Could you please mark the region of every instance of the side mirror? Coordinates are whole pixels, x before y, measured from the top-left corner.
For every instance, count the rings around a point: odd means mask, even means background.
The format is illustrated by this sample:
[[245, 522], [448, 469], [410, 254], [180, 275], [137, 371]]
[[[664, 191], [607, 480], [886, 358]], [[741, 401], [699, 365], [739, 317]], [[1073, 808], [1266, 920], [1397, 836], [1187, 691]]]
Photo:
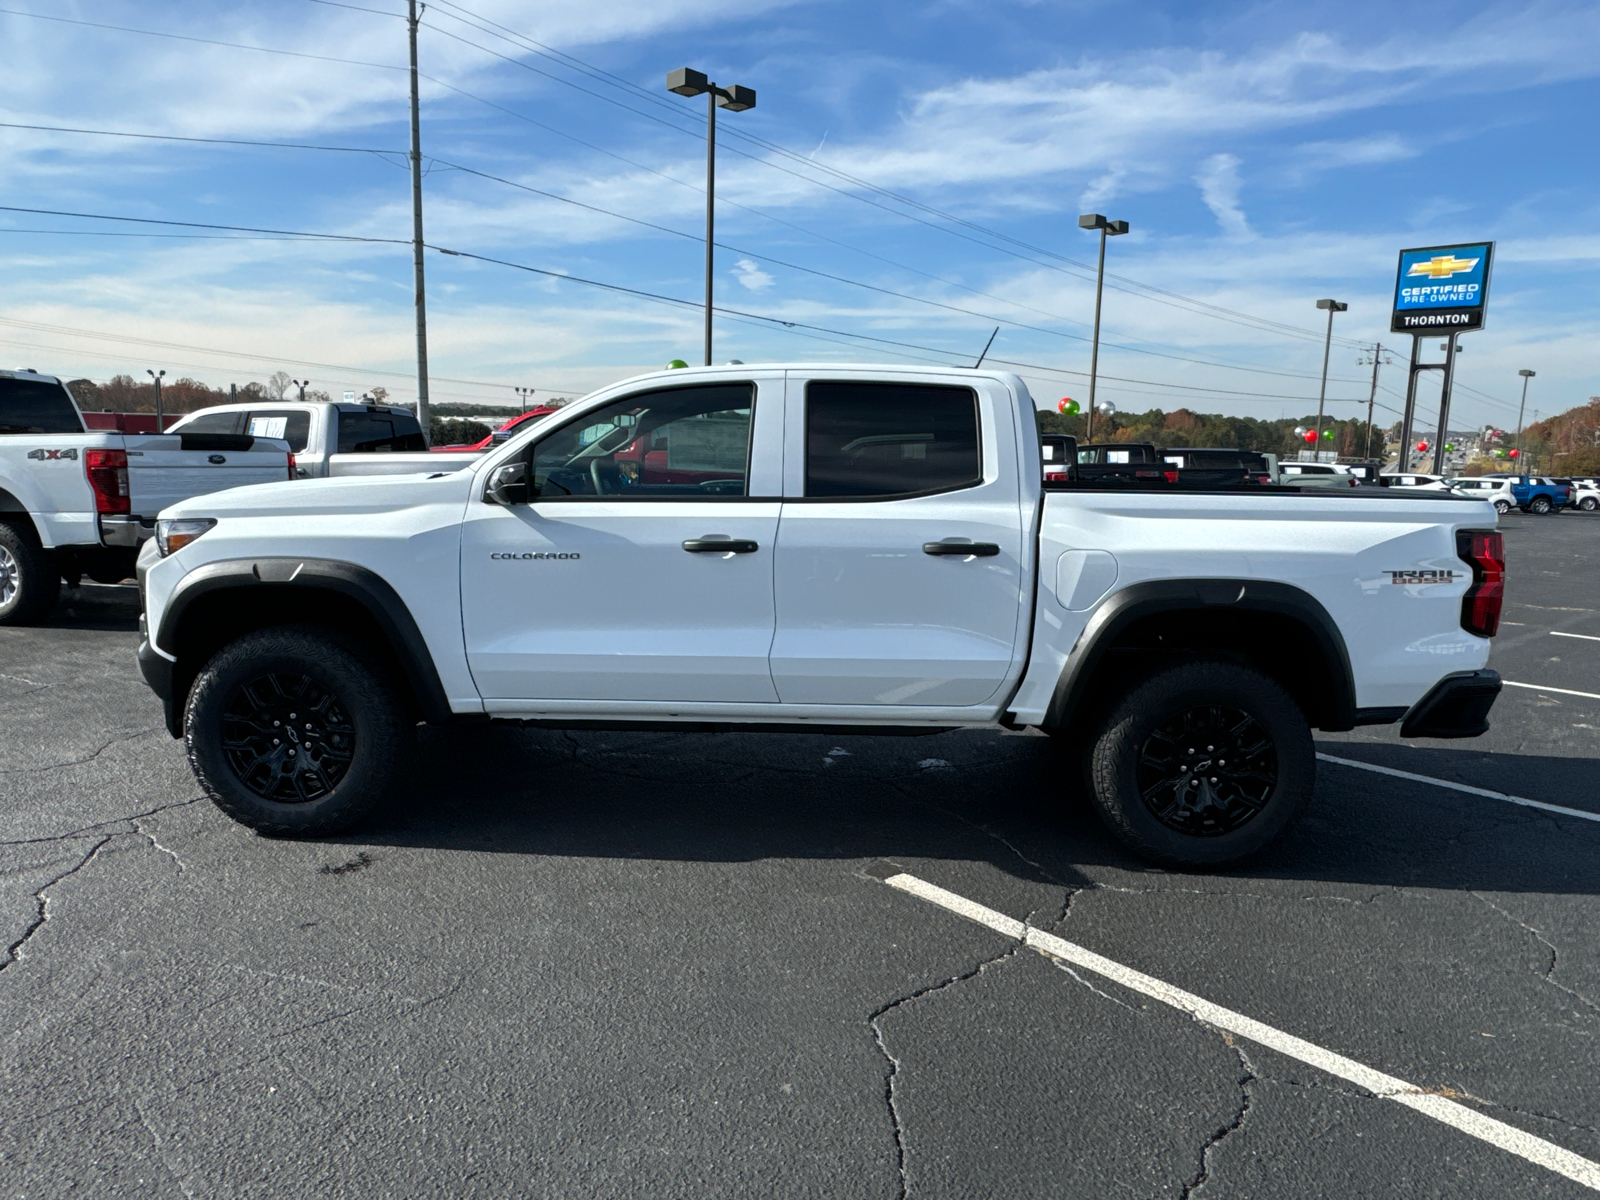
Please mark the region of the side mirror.
[[528, 478], [528, 463], [517, 462], [498, 467], [491, 475], [485, 490], [485, 501], [507, 507], [529, 503], [535, 493]]

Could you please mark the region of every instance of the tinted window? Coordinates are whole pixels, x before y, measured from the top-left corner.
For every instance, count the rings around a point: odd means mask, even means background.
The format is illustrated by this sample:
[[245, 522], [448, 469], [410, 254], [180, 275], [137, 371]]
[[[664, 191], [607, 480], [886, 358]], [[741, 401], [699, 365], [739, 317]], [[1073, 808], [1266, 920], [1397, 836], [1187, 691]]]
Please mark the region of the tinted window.
[[250, 412], [248, 422], [243, 432], [255, 437], [278, 438], [288, 441], [291, 451], [297, 454], [303, 452], [309, 439], [310, 413], [304, 410], [259, 410]]
[[338, 453], [409, 452], [426, 451], [427, 447], [415, 417], [407, 413], [391, 412], [348, 411], [341, 410], [338, 415]]
[[65, 389], [53, 382], [8, 378], [0, 378], [0, 434], [23, 434], [32, 433], [49, 434], [82, 432], [84, 427]]
[[242, 414], [238, 412], [221, 412], [217, 413], [204, 413], [185, 422], [180, 432], [203, 433], [235, 433]]
[[806, 495], [810, 497], [866, 497], [914, 494], [971, 486], [981, 482], [977, 398], [968, 388], [898, 384], [812, 382], [806, 389]]
[[585, 414], [540, 439], [532, 449], [533, 478], [538, 497], [546, 500], [589, 496], [684, 499], [747, 495], [747, 471], [754, 388], [751, 383], [681, 388], [636, 394]]

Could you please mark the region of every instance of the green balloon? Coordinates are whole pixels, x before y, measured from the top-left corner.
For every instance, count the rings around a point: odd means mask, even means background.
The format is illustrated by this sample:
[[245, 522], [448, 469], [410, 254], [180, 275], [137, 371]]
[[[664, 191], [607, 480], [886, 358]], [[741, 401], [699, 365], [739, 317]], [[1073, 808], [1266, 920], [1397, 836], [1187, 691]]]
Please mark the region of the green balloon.
[[1453, 452], [1455, 448], [1454, 444], [1446, 443], [1444, 449], [1448, 452]]
[[1334, 436], [1333, 430], [1331, 428], [1324, 431], [1322, 436], [1324, 440], [1332, 440]]
[[673, 359], [666, 364], [666, 369], [684, 369], [689, 366], [684, 360], [678, 359]]

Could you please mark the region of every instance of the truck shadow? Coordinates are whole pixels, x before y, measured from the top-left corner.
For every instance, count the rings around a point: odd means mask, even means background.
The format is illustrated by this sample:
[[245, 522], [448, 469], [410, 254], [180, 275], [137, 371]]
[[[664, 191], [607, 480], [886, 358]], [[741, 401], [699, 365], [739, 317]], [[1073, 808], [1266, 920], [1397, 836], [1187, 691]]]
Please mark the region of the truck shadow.
[[[1050, 740], [965, 732], [915, 738], [790, 735], [561, 732], [499, 725], [423, 732], [418, 762], [391, 807], [344, 841], [534, 855], [723, 862], [794, 858], [985, 861], [1020, 879], [1072, 887], [1151, 869], [1113, 842], [1080, 790], [1075, 762]], [[1261, 860], [1225, 873], [1229, 878], [1513, 892], [1600, 893], [1600, 825], [1333, 764], [1322, 763], [1313, 806], [1299, 826]], [[1443, 778], [1466, 773], [1475, 786], [1497, 787], [1489, 778], [1521, 778], [1518, 794], [1600, 811], [1600, 804], [1576, 802], [1563, 780], [1594, 777], [1600, 761], [1492, 754], [1464, 756], [1459, 750], [1394, 747], [1406, 759], [1389, 764], [1376, 747], [1362, 747], [1364, 759]], [[1357, 757], [1342, 744], [1326, 743], [1327, 752]]]
[[72, 588], [63, 586], [57, 607], [38, 625], [45, 628], [86, 629], [109, 631], [136, 632], [138, 627], [139, 603], [137, 586], [132, 583], [105, 585], [85, 581]]

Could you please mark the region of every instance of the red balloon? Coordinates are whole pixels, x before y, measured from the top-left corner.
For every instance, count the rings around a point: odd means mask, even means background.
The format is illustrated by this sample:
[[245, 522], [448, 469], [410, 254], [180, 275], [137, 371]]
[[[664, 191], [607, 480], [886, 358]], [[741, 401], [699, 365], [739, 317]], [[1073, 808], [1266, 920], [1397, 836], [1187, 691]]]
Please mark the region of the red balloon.
[[1425, 452], [1428, 448], [1428, 443], [1424, 441], [1417, 443], [1416, 450], [1419, 452]]
[[1318, 440], [1318, 436], [1315, 430], [1307, 430], [1302, 439], [1308, 443], [1314, 443]]
[[1515, 458], [1519, 456], [1519, 450], [1514, 448], [1509, 451], [1509, 457]]

